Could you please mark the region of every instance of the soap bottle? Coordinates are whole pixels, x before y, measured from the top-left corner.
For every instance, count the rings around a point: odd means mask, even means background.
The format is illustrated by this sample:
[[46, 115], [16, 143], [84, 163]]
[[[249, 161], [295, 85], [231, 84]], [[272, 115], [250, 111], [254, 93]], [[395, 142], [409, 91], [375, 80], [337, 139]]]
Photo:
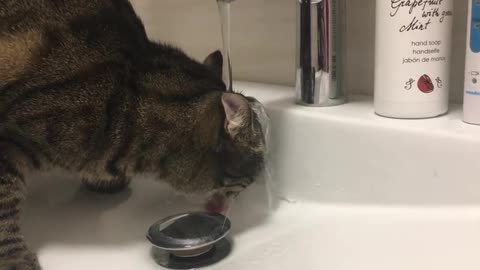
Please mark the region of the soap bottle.
[[448, 101], [450, 82], [450, 73], [453, 13], [454, 0], [411, 1], [389, 0], [376, 0], [376, 17], [374, 103], [375, 111], [378, 115], [395, 118], [426, 118], [438, 116], [444, 114], [448, 111]]
[[467, 28], [468, 29], [467, 36], [466, 61], [464, 92], [464, 107], [463, 120], [468, 123], [480, 125], [480, 49], [480, 3], [475, 0], [469, 0], [469, 10]]

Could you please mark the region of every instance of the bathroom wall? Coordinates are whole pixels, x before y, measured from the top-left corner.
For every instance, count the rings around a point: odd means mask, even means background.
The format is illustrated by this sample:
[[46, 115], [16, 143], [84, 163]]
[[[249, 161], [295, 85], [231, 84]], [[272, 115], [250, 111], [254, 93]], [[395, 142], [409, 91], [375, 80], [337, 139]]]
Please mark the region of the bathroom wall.
[[[234, 77], [238, 80], [245, 80], [267, 82], [289, 85], [293, 85], [294, 81], [295, 51], [295, 0], [238, 0], [232, 4], [232, 62], [234, 66]], [[143, 19], [150, 37], [157, 40], [167, 41], [181, 47], [194, 57], [200, 60], [210, 52], [221, 47], [221, 41], [219, 19], [215, 0], [131, 0], [137, 11]], [[348, 7], [347, 11], [348, 65], [347, 85], [352, 93], [373, 94], [375, 4], [375, 0], [346, 0]], [[455, 13], [454, 42], [452, 76], [453, 81], [451, 98], [455, 102], [461, 102], [462, 97], [464, 57], [467, 8], [466, 1], [455, 0]]]

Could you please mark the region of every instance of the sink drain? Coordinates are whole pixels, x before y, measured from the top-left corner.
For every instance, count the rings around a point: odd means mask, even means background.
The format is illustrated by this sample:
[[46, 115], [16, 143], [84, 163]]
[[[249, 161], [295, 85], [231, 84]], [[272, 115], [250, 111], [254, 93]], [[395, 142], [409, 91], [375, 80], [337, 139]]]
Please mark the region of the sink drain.
[[204, 267], [218, 262], [226, 257], [231, 252], [231, 243], [226, 237], [230, 230], [231, 224], [230, 220], [226, 217], [218, 213], [200, 212], [191, 212], [167, 217], [153, 224], [149, 229], [147, 233], [147, 239], [151, 242], [154, 247], [152, 250], [154, 260], [162, 266], [173, 269], [188, 269]]
[[214, 244], [209, 251], [198, 256], [194, 256], [184, 257], [177, 256], [165, 250], [154, 247], [152, 247], [152, 256], [156, 263], [166, 268], [173, 269], [191, 269], [204, 267], [212, 265], [218, 262], [227, 257], [230, 253], [232, 249], [232, 243], [226, 238], [224, 238]]

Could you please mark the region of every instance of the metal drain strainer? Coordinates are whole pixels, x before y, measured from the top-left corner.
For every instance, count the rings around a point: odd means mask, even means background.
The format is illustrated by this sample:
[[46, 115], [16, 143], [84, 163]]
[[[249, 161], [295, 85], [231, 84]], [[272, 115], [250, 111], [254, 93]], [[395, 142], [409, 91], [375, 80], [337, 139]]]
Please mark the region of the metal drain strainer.
[[171, 216], [161, 220], [152, 225], [148, 231], [147, 238], [153, 245], [152, 254], [156, 262], [162, 266], [173, 269], [189, 269], [202, 267], [214, 264], [227, 256], [231, 250], [231, 244], [229, 240], [225, 238], [230, 230], [231, 224], [229, 219], [220, 214], [213, 213], [195, 212]]

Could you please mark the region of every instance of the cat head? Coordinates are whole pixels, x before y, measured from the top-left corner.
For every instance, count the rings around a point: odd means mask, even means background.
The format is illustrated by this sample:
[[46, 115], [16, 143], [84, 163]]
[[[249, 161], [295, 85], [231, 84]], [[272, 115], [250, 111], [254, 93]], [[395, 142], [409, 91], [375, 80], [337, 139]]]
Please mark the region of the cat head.
[[[230, 196], [235, 195], [252, 183], [261, 172], [264, 167], [264, 159], [266, 151], [265, 124], [261, 125], [267, 117], [262, 106], [255, 98], [232, 92], [224, 92], [221, 97], [221, 103], [223, 108], [224, 118], [223, 128], [220, 134], [216, 152], [221, 178], [220, 189], [225, 195]], [[223, 61], [222, 55], [218, 50], [208, 56], [204, 62], [216, 75], [221, 77]]]
[[225, 113], [225, 122], [218, 150], [219, 159], [223, 177], [222, 182], [223, 186], [226, 190], [226, 195], [235, 195], [253, 182], [263, 169], [266, 149], [265, 135], [260, 120], [261, 115], [253, 109], [257, 106], [257, 101], [253, 98], [234, 93], [225, 93], [222, 97], [222, 103]]
[[[158, 118], [165, 120], [167, 114], [170, 120], [176, 122], [171, 125], [176, 127], [177, 150], [168, 153], [168, 158], [151, 158], [150, 161], [162, 160], [160, 171], [164, 171], [165, 180], [171, 184], [178, 192], [194, 195], [202, 195], [218, 194], [232, 196], [237, 194], [251, 184], [263, 170], [266, 147], [262, 121], [267, 119], [261, 104], [253, 98], [237, 93], [226, 91], [226, 87], [222, 80], [223, 60], [222, 54], [218, 51], [211, 53], [202, 64], [192, 60], [179, 50], [169, 47], [157, 46], [153, 59], [154, 69], [145, 74], [141, 83], [146, 91], [162, 98], [144, 99], [150, 106], [141, 111], [151, 112], [154, 126], [146, 133], [163, 132], [155, 123]], [[164, 104], [160, 107], [156, 101], [167, 99], [176, 101], [175, 105], [168, 107]], [[192, 137], [182, 137], [182, 130], [192, 130]]]

